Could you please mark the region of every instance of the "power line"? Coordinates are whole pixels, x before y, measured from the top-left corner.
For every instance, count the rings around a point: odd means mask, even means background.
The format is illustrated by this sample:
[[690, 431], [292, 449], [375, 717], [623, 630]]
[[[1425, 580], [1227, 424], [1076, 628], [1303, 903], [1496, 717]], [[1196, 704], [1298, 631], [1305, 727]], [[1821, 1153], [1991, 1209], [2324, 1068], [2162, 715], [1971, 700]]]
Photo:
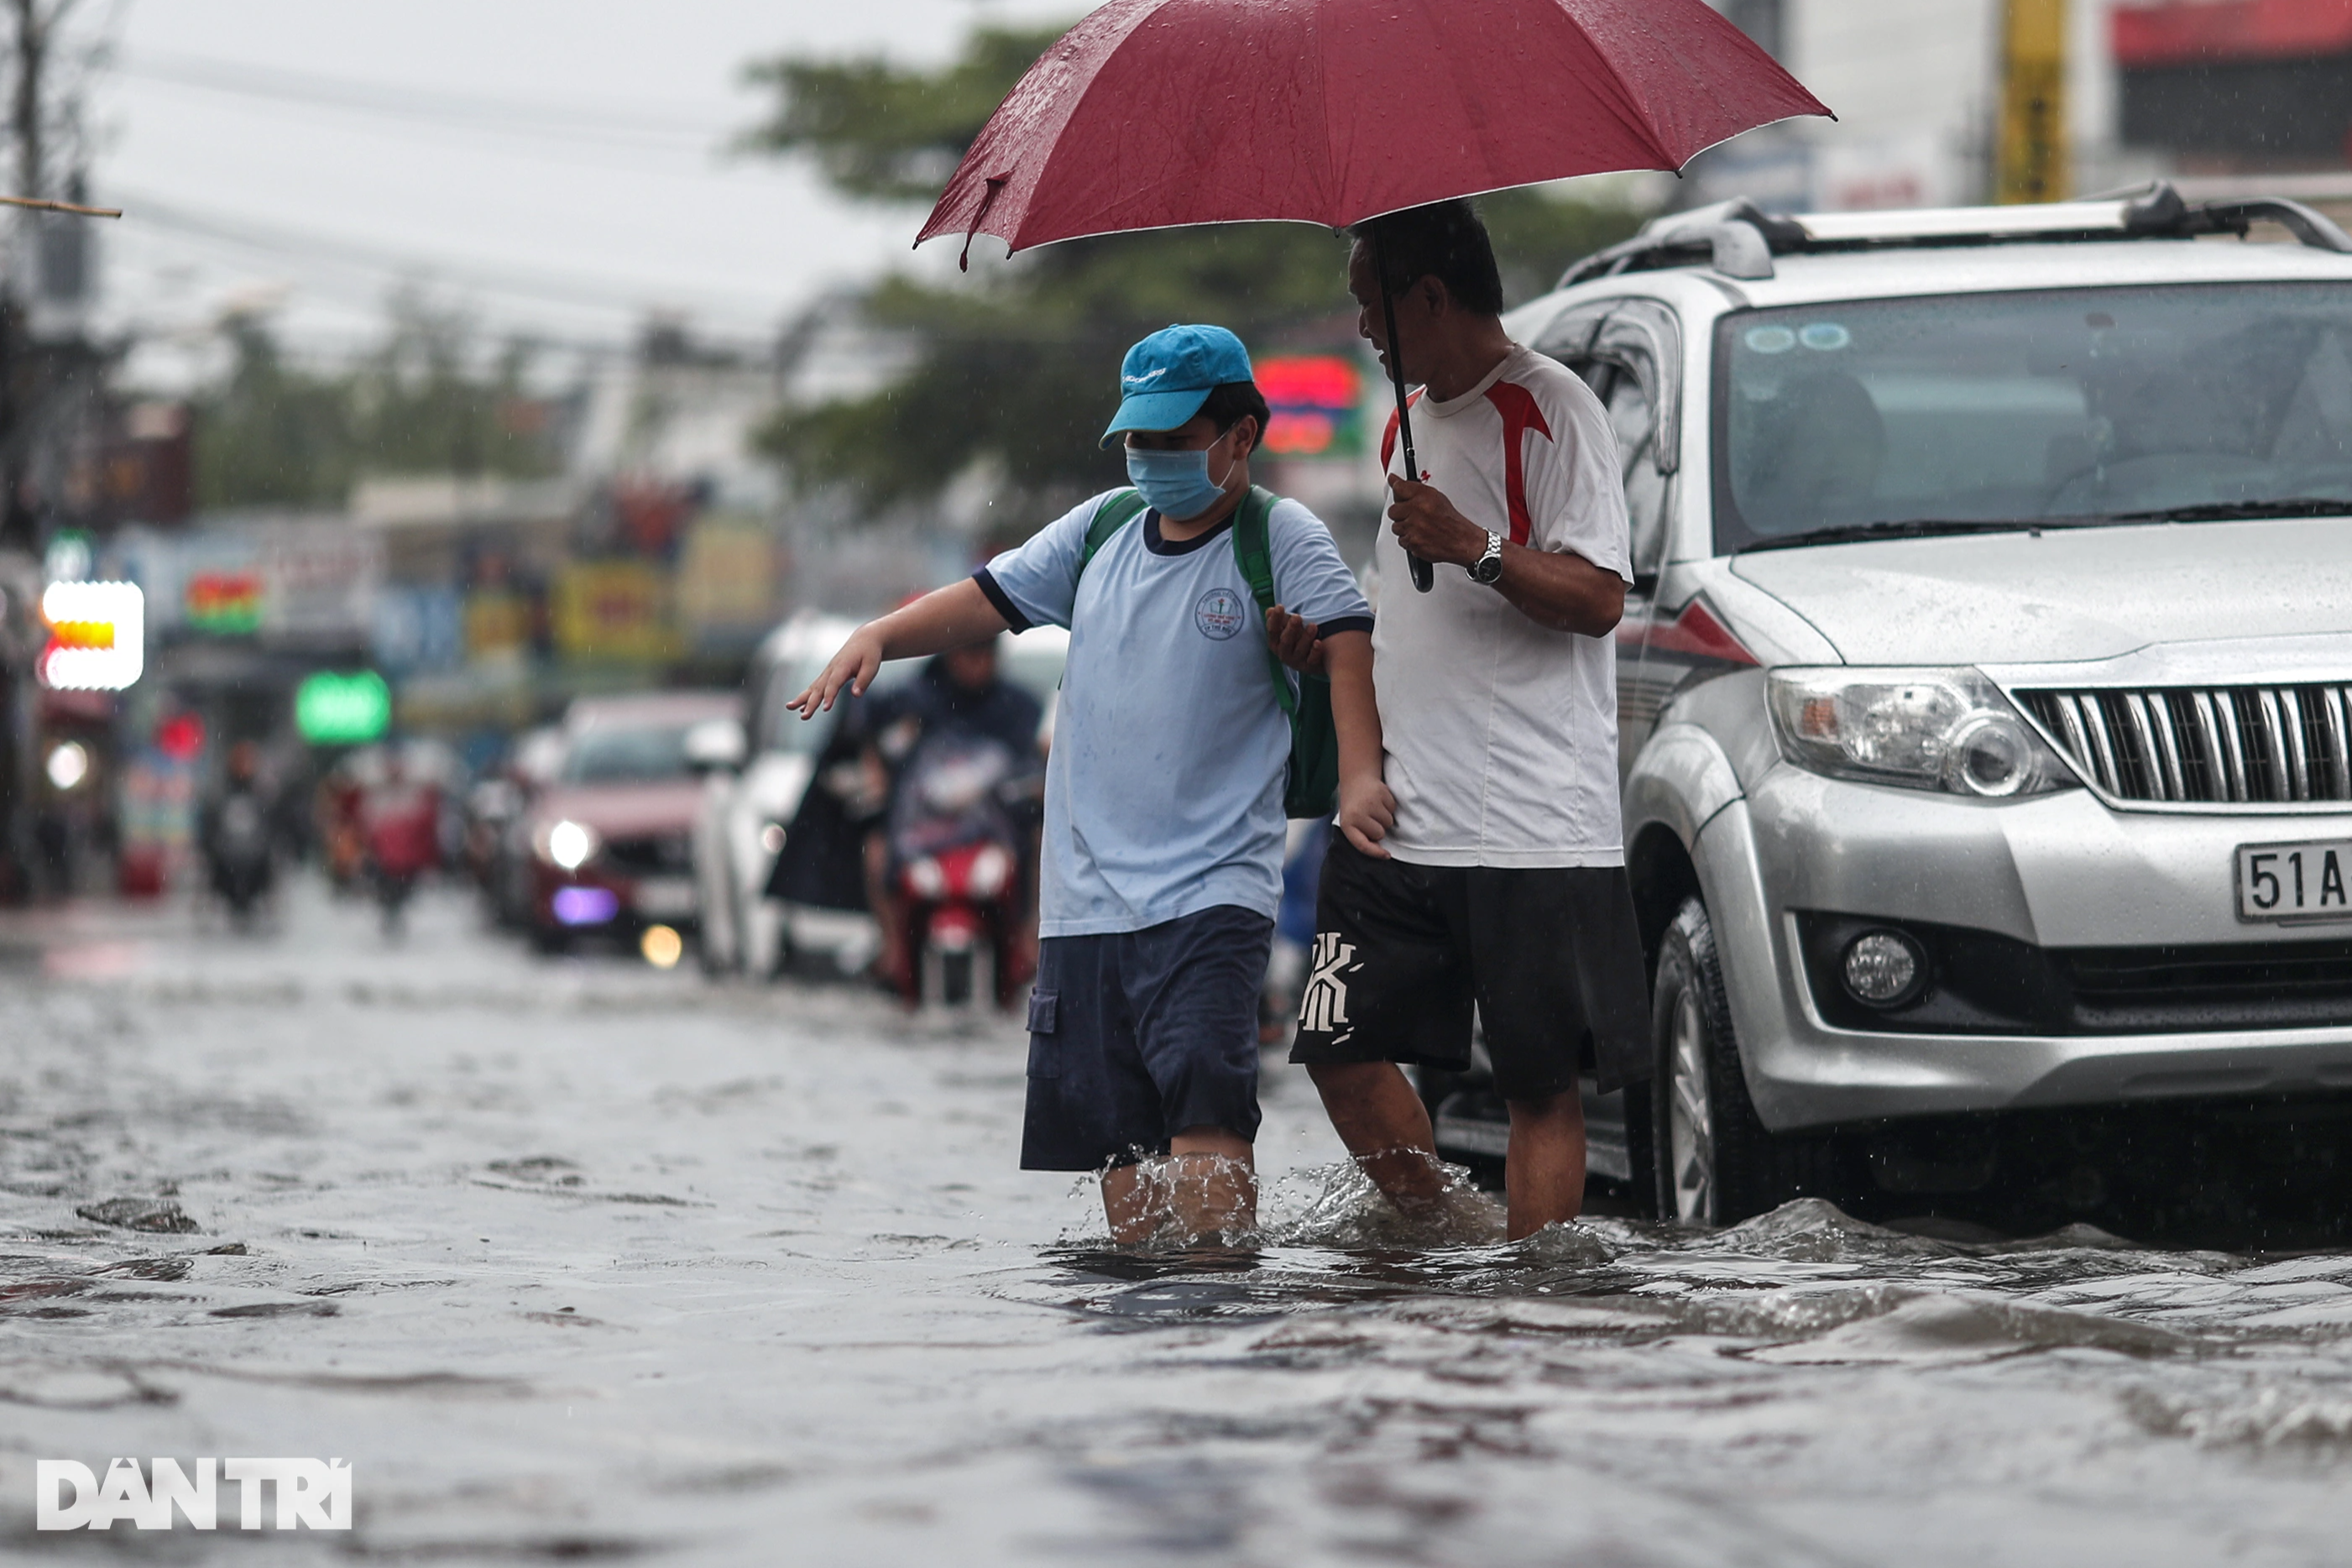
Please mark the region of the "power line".
[[350, 78], [261, 67], [172, 52], [141, 50], [117, 68], [126, 77], [218, 93], [422, 124], [574, 143], [583, 141], [673, 153], [707, 150], [719, 143], [730, 129], [698, 117], [656, 110], [544, 100], [512, 100], [407, 88]]
[[281, 260], [291, 252], [394, 278], [419, 275], [444, 276], [489, 292], [538, 300], [557, 300], [604, 309], [639, 312], [652, 305], [677, 301], [735, 313], [774, 314], [782, 302], [742, 296], [724, 297], [704, 288], [509, 264], [492, 259], [402, 250], [362, 239], [237, 216], [204, 215], [132, 189], [121, 193], [134, 222]]

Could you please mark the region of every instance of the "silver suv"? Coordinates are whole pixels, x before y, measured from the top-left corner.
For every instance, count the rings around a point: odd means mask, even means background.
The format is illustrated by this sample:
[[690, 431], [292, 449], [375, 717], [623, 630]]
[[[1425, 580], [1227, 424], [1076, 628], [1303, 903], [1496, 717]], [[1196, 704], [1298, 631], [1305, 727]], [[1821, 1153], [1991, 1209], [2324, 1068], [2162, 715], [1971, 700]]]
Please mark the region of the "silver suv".
[[[1654, 968], [1658, 1078], [1616, 1131], [1596, 1123], [1595, 1170], [1655, 1186], [1662, 1213], [1717, 1223], [1863, 1179], [1892, 1192], [1958, 1191], [1990, 1181], [1995, 1162], [1957, 1113], [2200, 1097], [2289, 1097], [2352, 1087], [2352, 242], [2323, 216], [2284, 201], [2187, 204], [2161, 184], [2120, 199], [2028, 207], [1770, 218], [1740, 203], [1675, 216], [1570, 269], [1559, 290], [1512, 313], [1512, 335], [1576, 368], [1606, 401], [1624, 458], [1637, 583], [1617, 637], [1628, 862]], [[1441, 1148], [1491, 1155], [1498, 1130], [1462, 1094], [1440, 1107]]]

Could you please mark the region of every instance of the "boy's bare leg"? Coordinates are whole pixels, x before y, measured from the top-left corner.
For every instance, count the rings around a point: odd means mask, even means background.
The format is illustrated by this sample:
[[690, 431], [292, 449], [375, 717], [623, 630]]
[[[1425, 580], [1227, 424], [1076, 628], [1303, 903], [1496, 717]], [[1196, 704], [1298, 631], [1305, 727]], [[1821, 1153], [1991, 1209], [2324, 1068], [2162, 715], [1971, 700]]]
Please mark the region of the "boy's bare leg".
[[1543, 1099], [1507, 1100], [1510, 1127], [1506, 1165], [1508, 1238], [1517, 1240], [1552, 1223], [1573, 1220], [1580, 1215], [1586, 1178], [1587, 1141], [1580, 1091], [1572, 1089]]
[[1307, 1068], [1335, 1128], [1361, 1169], [1401, 1212], [1416, 1218], [1441, 1209], [1445, 1193], [1445, 1173], [1434, 1147], [1433, 1131], [1427, 1110], [1398, 1066], [1388, 1062], [1311, 1064]]
[[1255, 1229], [1256, 1193], [1252, 1143], [1220, 1127], [1202, 1126], [1185, 1130], [1171, 1140], [1171, 1153], [1158, 1170], [1148, 1173], [1143, 1165], [1127, 1165], [1105, 1172], [1101, 1194], [1113, 1241], [1127, 1246], [1149, 1241], [1171, 1219], [1181, 1238], [1191, 1239], [1212, 1234], [1238, 1235]]
[[1101, 1179], [1101, 1194], [1112, 1241], [1121, 1245], [1137, 1245], [1149, 1241], [1159, 1230], [1167, 1212], [1163, 1195], [1142, 1164], [1130, 1164], [1105, 1170]]

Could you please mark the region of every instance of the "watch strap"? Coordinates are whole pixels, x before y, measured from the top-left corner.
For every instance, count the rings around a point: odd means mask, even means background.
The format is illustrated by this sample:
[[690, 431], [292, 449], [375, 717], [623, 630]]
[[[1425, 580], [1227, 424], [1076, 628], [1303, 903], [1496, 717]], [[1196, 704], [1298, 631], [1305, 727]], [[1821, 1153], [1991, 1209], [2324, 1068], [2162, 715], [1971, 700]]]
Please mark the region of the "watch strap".
[[[1487, 545], [1477, 562], [1465, 570], [1475, 581], [1486, 584], [1499, 580], [1503, 536], [1491, 531], [1487, 531]], [[1493, 563], [1492, 569], [1487, 565]]]

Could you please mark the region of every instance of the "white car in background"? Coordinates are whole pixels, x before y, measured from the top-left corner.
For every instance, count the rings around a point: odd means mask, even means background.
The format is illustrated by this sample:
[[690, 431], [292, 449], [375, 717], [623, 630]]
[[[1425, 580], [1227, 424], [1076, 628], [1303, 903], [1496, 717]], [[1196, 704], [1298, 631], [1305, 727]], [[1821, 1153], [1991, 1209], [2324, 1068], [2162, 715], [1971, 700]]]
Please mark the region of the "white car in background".
[[[695, 831], [694, 859], [703, 916], [701, 950], [706, 969], [764, 978], [776, 974], [794, 953], [826, 958], [843, 974], [862, 971], [878, 948], [878, 934], [866, 911], [787, 904], [766, 894], [769, 879], [825, 750], [836, 733], [845, 709], [805, 721], [783, 705], [814, 680], [859, 622], [819, 612], [803, 610], [772, 632], [754, 654], [744, 685], [748, 752], [741, 770], [712, 774]], [[1037, 698], [1045, 714], [1039, 742], [1047, 741], [1069, 635], [1057, 627], [1040, 627], [1002, 639], [999, 669]], [[885, 666], [875, 685], [878, 690], [913, 676], [921, 661], [902, 659]]]
[[845, 617], [803, 611], [774, 629], [757, 648], [745, 679], [747, 757], [740, 772], [712, 774], [695, 830], [694, 860], [704, 918], [700, 950], [706, 968], [719, 973], [740, 970], [761, 977], [774, 973], [784, 958], [785, 913], [763, 890], [821, 752], [838, 723], [840, 712], [807, 722], [782, 706], [814, 678], [859, 623]]

